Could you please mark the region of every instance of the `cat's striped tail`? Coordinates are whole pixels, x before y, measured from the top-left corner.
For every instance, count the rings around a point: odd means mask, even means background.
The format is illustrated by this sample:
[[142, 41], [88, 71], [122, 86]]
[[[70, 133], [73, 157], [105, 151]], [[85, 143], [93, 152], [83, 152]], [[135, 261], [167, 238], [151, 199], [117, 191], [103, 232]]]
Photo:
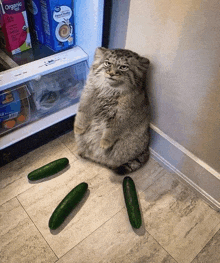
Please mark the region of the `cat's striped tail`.
[[149, 148], [148, 148], [143, 152], [136, 158], [132, 160], [131, 160], [124, 164], [120, 166], [115, 169], [114, 168], [114, 172], [120, 175], [124, 175], [135, 171], [141, 168], [149, 159]]

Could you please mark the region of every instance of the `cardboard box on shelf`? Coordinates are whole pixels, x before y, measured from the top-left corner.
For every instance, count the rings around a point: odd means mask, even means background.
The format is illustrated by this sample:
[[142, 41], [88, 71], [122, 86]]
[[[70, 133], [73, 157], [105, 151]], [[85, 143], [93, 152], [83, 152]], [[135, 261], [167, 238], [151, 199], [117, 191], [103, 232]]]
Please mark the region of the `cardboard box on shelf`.
[[32, 43], [35, 41], [37, 41], [41, 43], [42, 44], [44, 44], [45, 40], [43, 25], [41, 10], [41, 7], [40, 0], [26, 0], [27, 10], [28, 19], [30, 28], [30, 31], [32, 39]]
[[74, 31], [73, 7], [73, 0], [40, 0], [44, 32], [45, 36], [45, 44], [53, 50], [56, 51], [60, 51], [72, 46], [75, 44]]
[[27, 15], [25, 7], [25, 0], [0, 0], [0, 13], [1, 35], [0, 33], [1, 42], [5, 46], [6, 50], [12, 54], [15, 54], [31, 48], [31, 41], [28, 22], [27, 19]]

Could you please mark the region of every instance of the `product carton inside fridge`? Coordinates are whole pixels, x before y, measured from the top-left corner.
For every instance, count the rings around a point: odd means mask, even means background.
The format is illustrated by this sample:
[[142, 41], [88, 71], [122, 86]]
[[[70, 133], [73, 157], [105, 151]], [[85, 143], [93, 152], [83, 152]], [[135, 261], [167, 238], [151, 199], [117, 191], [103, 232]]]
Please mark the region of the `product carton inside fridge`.
[[35, 41], [41, 42], [39, 43], [44, 44], [45, 40], [44, 34], [42, 17], [41, 10], [40, 0], [26, 0], [27, 7], [28, 23], [29, 21], [30, 31], [33, 45]]
[[73, 0], [40, 0], [43, 24], [45, 37], [45, 44], [53, 50], [56, 51], [60, 51], [72, 46], [75, 44], [74, 31], [73, 3]]
[[0, 0], [0, 16], [1, 32], [0, 36], [1, 42], [5, 46], [6, 50], [12, 54], [15, 54], [31, 48], [31, 40], [30, 36], [26, 10], [25, 7], [25, 0]]

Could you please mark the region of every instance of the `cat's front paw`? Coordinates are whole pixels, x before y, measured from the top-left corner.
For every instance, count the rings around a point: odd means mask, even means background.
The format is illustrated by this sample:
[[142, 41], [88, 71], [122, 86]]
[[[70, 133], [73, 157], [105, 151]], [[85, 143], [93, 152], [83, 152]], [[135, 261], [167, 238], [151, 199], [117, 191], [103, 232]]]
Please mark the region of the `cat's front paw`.
[[101, 139], [100, 143], [100, 147], [103, 149], [107, 149], [111, 147], [113, 144], [112, 142], [106, 139]]
[[79, 111], [76, 116], [75, 118], [74, 125], [74, 133], [77, 134], [81, 134], [85, 133], [85, 132], [88, 127], [88, 123], [89, 123], [87, 118], [86, 117], [85, 113]]
[[79, 135], [84, 133], [86, 129], [82, 127], [80, 127], [76, 125], [74, 125], [74, 132], [75, 134], [79, 134]]

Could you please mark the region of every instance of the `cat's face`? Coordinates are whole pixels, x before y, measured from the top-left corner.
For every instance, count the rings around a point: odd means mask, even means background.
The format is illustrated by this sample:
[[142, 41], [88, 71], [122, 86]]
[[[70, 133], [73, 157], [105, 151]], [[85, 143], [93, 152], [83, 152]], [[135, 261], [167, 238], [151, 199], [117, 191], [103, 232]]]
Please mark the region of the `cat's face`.
[[96, 51], [93, 66], [93, 71], [96, 76], [109, 83], [110, 85], [115, 86], [119, 85], [122, 83], [137, 85], [139, 80], [142, 78], [147, 69], [149, 65], [149, 61], [147, 58], [141, 57], [137, 54], [129, 50], [121, 49], [110, 50], [105, 48], [98, 48]]

